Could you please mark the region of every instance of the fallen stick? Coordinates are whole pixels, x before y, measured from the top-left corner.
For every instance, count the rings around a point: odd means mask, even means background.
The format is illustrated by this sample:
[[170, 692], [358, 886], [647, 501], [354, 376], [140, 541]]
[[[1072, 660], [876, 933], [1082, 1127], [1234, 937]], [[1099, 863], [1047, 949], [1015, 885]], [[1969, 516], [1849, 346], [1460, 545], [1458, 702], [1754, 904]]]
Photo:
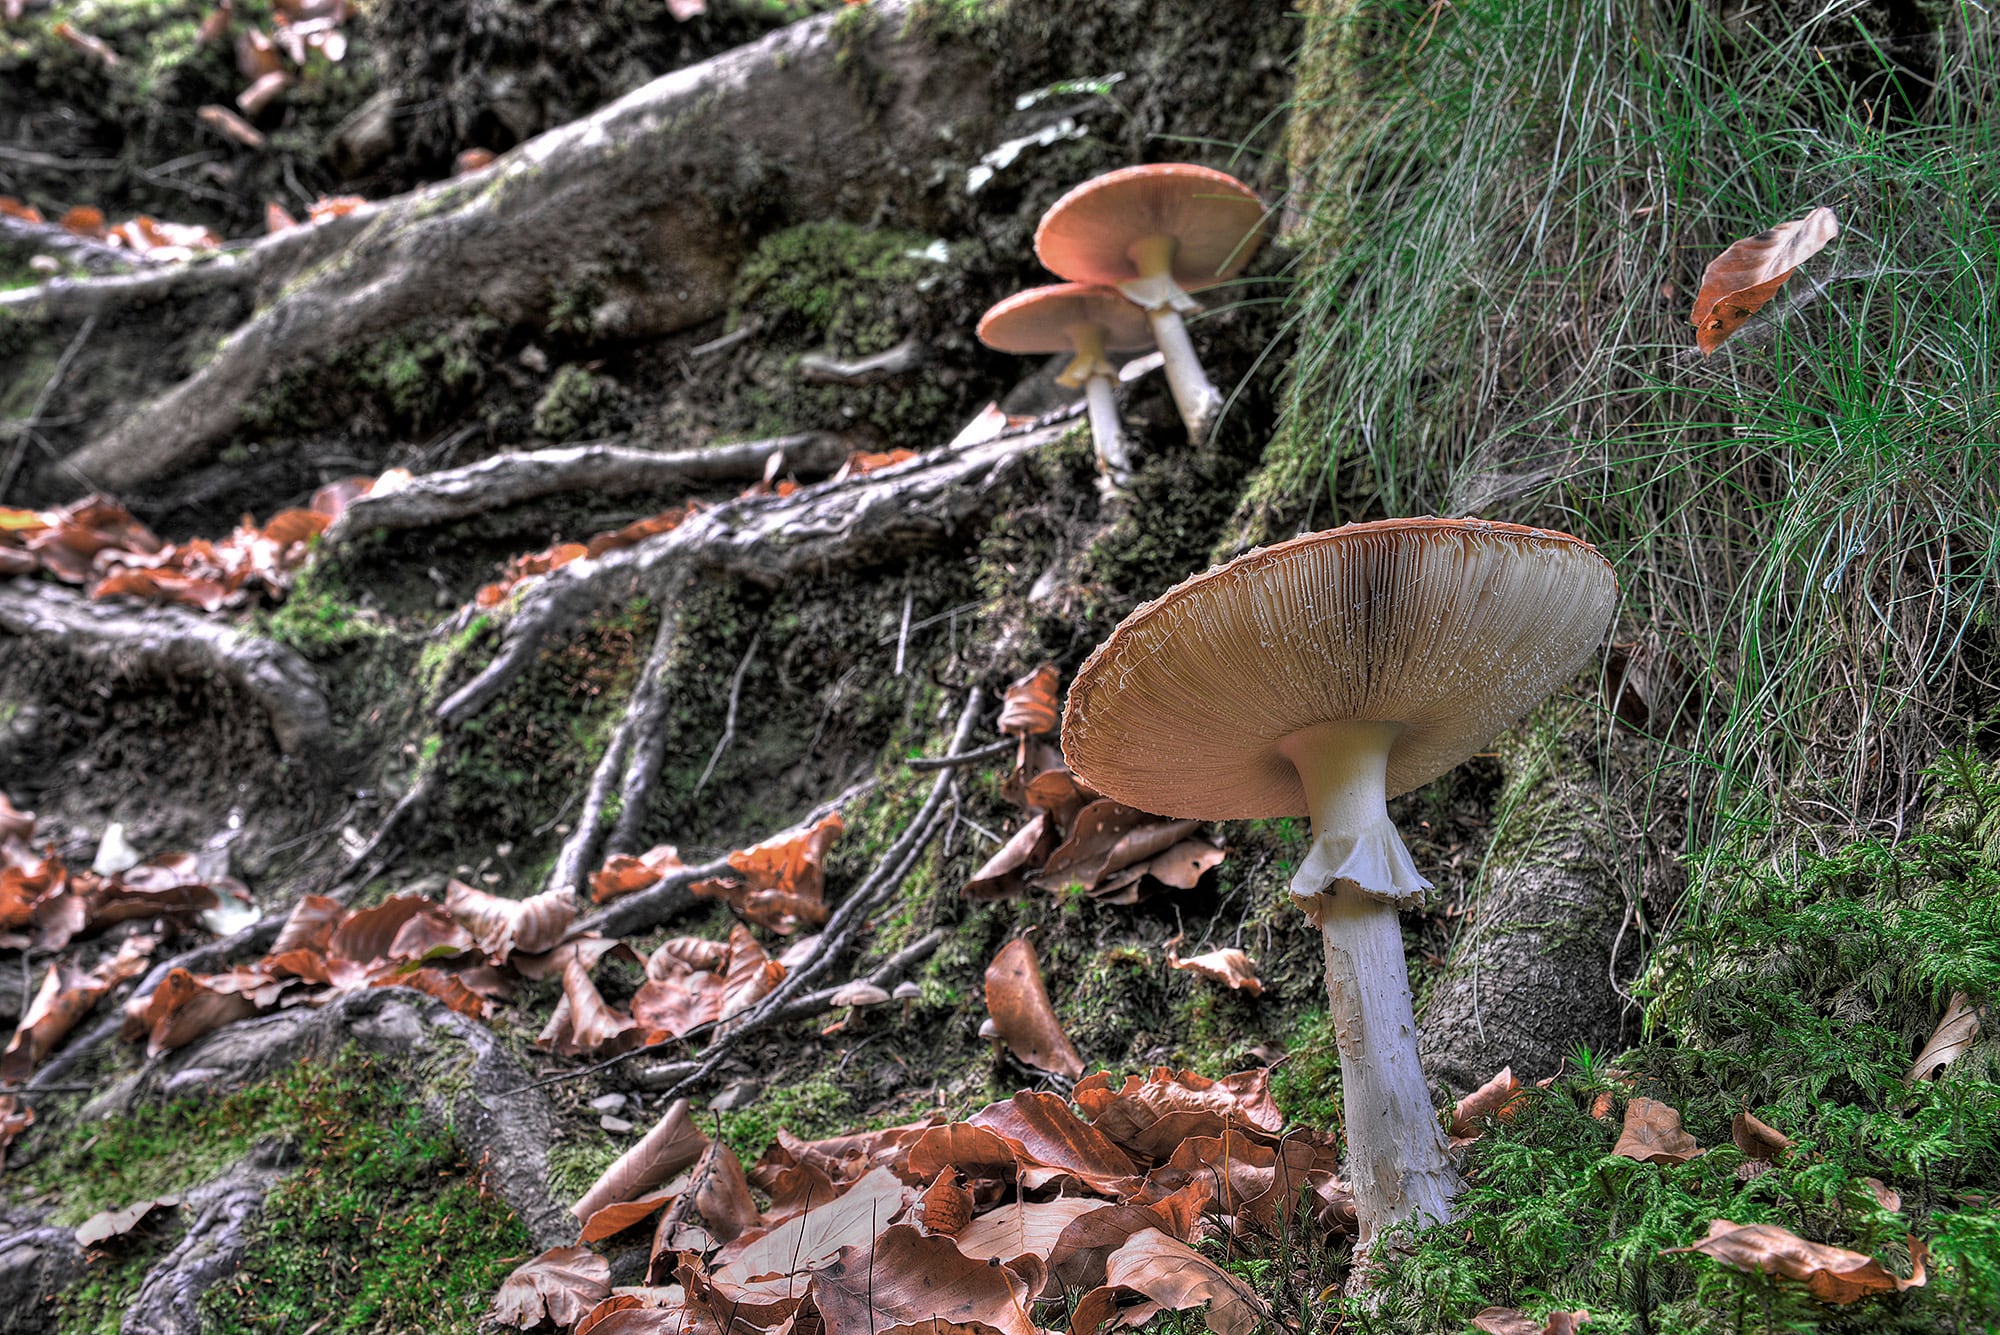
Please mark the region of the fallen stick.
[[324, 751], [331, 743], [331, 722], [325, 695], [317, 673], [294, 651], [273, 641], [174, 606], [135, 607], [126, 601], [95, 601], [58, 586], [22, 578], [0, 586], [0, 631], [49, 642], [87, 661], [107, 663], [122, 668], [138, 667], [168, 675], [221, 676], [246, 693], [267, 716], [280, 749], [298, 757]]
[[782, 470], [824, 476], [837, 470], [850, 452], [845, 442], [830, 433], [802, 433], [668, 454], [626, 445], [603, 444], [498, 454], [467, 467], [442, 471], [417, 478], [403, 488], [353, 500], [324, 535], [321, 545], [330, 548], [375, 531], [401, 531], [436, 526], [559, 494], [585, 492], [605, 496], [650, 492], [676, 495], [706, 484], [758, 479], [776, 454]]

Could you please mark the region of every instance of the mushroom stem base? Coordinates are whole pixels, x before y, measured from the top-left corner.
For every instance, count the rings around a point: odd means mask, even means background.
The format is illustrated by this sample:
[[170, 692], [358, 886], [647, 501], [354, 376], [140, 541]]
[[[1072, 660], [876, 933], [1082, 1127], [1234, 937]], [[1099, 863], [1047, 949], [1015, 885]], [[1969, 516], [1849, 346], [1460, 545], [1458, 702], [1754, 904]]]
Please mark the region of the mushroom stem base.
[[1346, 1137], [1349, 1153], [1346, 1172], [1355, 1201], [1363, 1249], [1377, 1236], [1398, 1225], [1446, 1222], [1460, 1186], [1419, 1062], [1414, 1019], [1399, 922], [1394, 908], [1342, 884], [1327, 895], [1322, 918], [1329, 1004], [1341, 1058]]
[[1085, 383], [1088, 411], [1099, 472], [1114, 488], [1122, 489], [1130, 485], [1132, 466], [1115, 399], [1113, 377], [1093, 374]]
[[1171, 306], [1149, 308], [1148, 316], [1157, 346], [1163, 355], [1164, 369], [1176, 407], [1187, 429], [1190, 441], [1197, 444], [1205, 441], [1223, 405], [1223, 397], [1207, 376], [1194, 349], [1181, 313]]

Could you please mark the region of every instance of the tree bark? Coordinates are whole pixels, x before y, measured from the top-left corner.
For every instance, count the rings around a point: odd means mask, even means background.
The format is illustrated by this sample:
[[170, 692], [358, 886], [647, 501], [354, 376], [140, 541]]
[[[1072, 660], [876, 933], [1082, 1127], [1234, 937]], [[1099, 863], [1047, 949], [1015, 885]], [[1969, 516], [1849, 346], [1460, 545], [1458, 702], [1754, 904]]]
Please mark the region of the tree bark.
[[1602, 755], [1595, 727], [1563, 722], [1551, 706], [1498, 743], [1507, 784], [1499, 804], [1500, 824], [1486, 860], [1483, 890], [1453, 950], [1446, 975], [1433, 989], [1419, 1026], [1421, 1058], [1431, 1079], [1464, 1094], [1509, 1065], [1523, 1081], [1553, 1073], [1580, 1042], [1598, 1053], [1617, 1050], [1627, 1038], [1626, 1004], [1613, 983], [1614, 952], [1637, 947], [1637, 930], [1626, 930], [1628, 896], [1637, 905], [1639, 852], [1627, 857], [1612, 829], [1613, 806], [1601, 779]]

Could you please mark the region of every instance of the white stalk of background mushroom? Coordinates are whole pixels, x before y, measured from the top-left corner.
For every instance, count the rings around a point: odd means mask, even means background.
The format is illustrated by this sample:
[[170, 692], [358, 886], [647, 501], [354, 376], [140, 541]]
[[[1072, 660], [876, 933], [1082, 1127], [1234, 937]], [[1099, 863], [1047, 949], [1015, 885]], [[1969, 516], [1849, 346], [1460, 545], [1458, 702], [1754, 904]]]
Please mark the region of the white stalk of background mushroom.
[[1206, 375], [1189, 337], [1183, 317], [1203, 309], [1200, 304], [1173, 279], [1172, 270], [1179, 243], [1172, 236], [1151, 236], [1132, 243], [1127, 253], [1140, 272], [1140, 277], [1117, 283], [1118, 289], [1147, 313], [1176, 407], [1194, 444], [1204, 442], [1222, 405], [1222, 396]]
[[1310, 852], [1291, 883], [1291, 893], [1323, 931], [1330, 1012], [1340, 1054], [1350, 1187], [1355, 1197], [1363, 1249], [1376, 1233], [1402, 1223], [1444, 1222], [1460, 1186], [1419, 1062], [1416, 1029], [1397, 905], [1415, 902], [1431, 884], [1419, 873], [1385, 808], [1388, 754], [1404, 725], [1354, 720], [1316, 725], [1284, 738], [1278, 749], [1297, 769], [1308, 799], [1314, 837]]
[[1072, 388], [1082, 387], [1085, 392], [1089, 419], [1100, 472], [1116, 489], [1129, 486], [1132, 468], [1115, 399], [1117, 370], [1104, 354], [1105, 332], [1103, 326], [1086, 321], [1067, 325], [1067, 334], [1076, 355], [1057, 378], [1059, 384]]

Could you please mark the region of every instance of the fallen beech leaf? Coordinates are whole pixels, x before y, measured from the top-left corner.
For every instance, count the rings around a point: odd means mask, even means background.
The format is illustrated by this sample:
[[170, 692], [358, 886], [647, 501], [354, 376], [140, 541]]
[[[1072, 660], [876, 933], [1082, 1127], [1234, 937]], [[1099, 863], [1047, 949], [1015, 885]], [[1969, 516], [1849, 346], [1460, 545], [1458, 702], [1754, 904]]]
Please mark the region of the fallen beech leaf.
[[[934, 1117], [921, 1121], [809, 1142], [801, 1141], [782, 1128], [751, 1171], [750, 1179], [773, 1197], [773, 1219], [788, 1215], [795, 1200], [805, 1205], [816, 1205], [877, 1168], [902, 1166], [925, 1135], [941, 1122]], [[934, 1175], [938, 1164], [926, 1170], [913, 1170], [913, 1181]], [[822, 1191], [818, 1185], [823, 1182], [831, 1189]]]
[[389, 896], [376, 906], [346, 914], [331, 933], [326, 949], [327, 956], [366, 964], [389, 959], [397, 937], [406, 923], [435, 909], [432, 902], [418, 895], [398, 894]]
[[473, 147], [461, 151], [454, 159], [453, 174], [459, 176], [482, 170], [496, 160], [497, 155], [489, 149]]
[[694, 1163], [708, 1146], [708, 1138], [692, 1123], [685, 1098], [675, 1101], [662, 1116], [659, 1122], [640, 1140], [619, 1157], [570, 1209], [578, 1221], [585, 1221], [607, 1205], [633, 1200], [670, 1179], [674, 1174]]
[[1058, 693], [1061, 675], [1053, 662], [1045, 662], [1008, 685], [1004, 694], [1004, 706], [998, 722], [998, 732], [1018, 737], [1053, 734], [1058, 730]]
[[1458, 1101], [1454, 1106], [1449, 1127], [1449, 1135], [1456, 1140], [1475, 1139], [1480, 1133], [1480, 1123], [1489, 1116], [1504, 1121], [1523, 1105], [1518, 1093], [1523, 1087], [1513, 1075], [1510, 1067], [1506, 1067], [1479, 1088]]
[[35, 1114], [32, 1105], [21, 1102], [14, 1094], [0, 1095], [0, 1166], [4, 1166], [5, 1150], [24, 1132], [34, 1124]]
[[600, 1329], [611, 1316], [622, 1311], [642, 1310], [645, 1306], [637, 1296], [616, 1292], [595, 1305], [575, 1327], [571, 1335], [588, 1335], [591, 1331]]
[[894, 1225], [870, 1240], [847, 1245], [833, 1259], [815, 1269], [809, 1291], [828, 1335], [886, 1335], [892, 1331], [918, 1332], [978, 1331], [994, 1335], [1040, 1335], [1025, 1309], [1030, 1286], [1011, 1270], [964, 1256], [948, 1237], [927, 1237], [910, 1225]]
[[645, 1031], [634, 1017], [609, 1005], [598, 991], [590, 975], [590, 964], [574, 955], [562, 966], [563, 997], [550, 1021], [536, 1042], [562, 1056], [615, 1054], [639, 1045], [645, 1039]]
[[328, 197], [322, 196], [308, 207], [308, 220], [315, 224], [350, 214], [365, 206], [368, 201], [360, 196], [346, 196]]
[[659, 845], [636, 857], [622, 854], [609, 857], [602, 868], [590, 875], [591, 896], [594, 903], [603, 904], [621, 896], [643, 890], [660, 881], [667, 874], [685, 866], [673, 845]]
[[1093, 1190], [1125, 1195], [1135, 1186], [1136, 1165], [1102, 1131], [1077, 1117], [1062, 1098], [1044, 1091], [1019, 1091], [1009, 1100], [989, 1104], [968, 1118], [969, 1125], [994, 1132], [1008, 1139], [1022, 1160], [1020, 1178], [1023, 1186], [1033, 1190], [1060, 1175], [1070, 1175]]
[[1590, 1321], [1589, 1312], [1583, 1309], [1551, 1312], [1543, 1323], [1539, 1323], [1516, 1309], [1489, 1306], [1472, 1318], [1472, 1324], [1479, 1330], [1492, 1335], [1575, 1335], [1577, 1327]]
[[384, 976], [374, 980], [373, 986], [403, 986], [422, 992], [442, 1002], [452, 1011], [476, 1019], [485, 1019], [490, 1008], [487, 1002], [457, 977], [440, 969], [422, 968], [407, 973]]
[[52, 962], [40, 988], [0, 1060], [0, 1078], [13, 1083], [23, 1082], [114, 984], [112, 980]]
[[[199, 121], [223, 137], [250, 149], [261, 150], [269, 146], [266, 137], [235, 112], [216, 104], [209, 104], [198, 108], [196, 116]], [[283, 73], [263, 77], [237, 97], [238, 104], [253, 115], [284, 89], [290, 80]]]
[[632, 1000], [633, 1015], [644, 1029], [677, 1036], [736, 1015], [773, 991], [786, 975], [783, 966], [771, 960], [747, 927], [733, 926], [728, 944], [720, 952], [703, 948], [724, 944], [684, 939], [663, 944], [647, 962], [647, 981]]
[[0, 196], [0, 215], [14, 218], [20, 221], [35, 225], [42, 225], [45, 220], [40, 211], [31, 205], [25, 204], [17, 198], [10, 196]]
[[583, 1247], [554, 1247], [517, 1268], [501, 1283], [493, 1301], [491, 1318], [500, 1324], [530, 1329], [548, 1320], [563, 1329], [574, 1325], [610, 1292], [610, 1267], [608, 1261]]
[[472, 934], [479, 949], [495, 964], [504, 964], [512, 953], [538, 954], [549, 950], [562, 941], [576, 915], [575, 899], [567, 890], [555, 889], [518, 901], [486, 893], [454, 879], [447, 886], [446, 911]]
[[[909, 449], [896, 449], [883, 452], [858, 451], [851, 454], [832, 478], [834, 483], [899, 465], [917, 457], [917, 452]], [[676, 0], [669, 0], [670, 6]]]
[[1042, 864], [1058, 842], [1054, 825], [1045, 813], [1038, 812], [1012, 836], [967, 880], [962, 893], [972, 900], [987, 900], [1011, 897], [1026, 893], [1029, 888], [1029, 877]]
[[327, 951], [336, 926], [346, 910], [339, 901], [330, 897], [310, 894], [301, 897], [288, 916], [270, 950], [271, 956], [298, 949], [308, 949], [322, 953]]
[[963, 1174], [952, 1168], [940, 1168], [923, 1195], [920, 1216], [924, 1228], [932, 1234], [953, 1235], [960, 1233], [969, 1221], [973, 1207], [973, 1195], [964, 1185]]
[[1253, 996], [1261, 995], [1263, 988], [1257, 976], [1254, 961], [1242, 950], [1230, 946], [1183, 959], [1177, 953], [1176, 947], [1181, 939], [1178, 935], [1166, 944], [1168, 963], [1172, 969], [1192, 972], [1202, 977], [1224, 984], [1233, 990], [1242, 990]]
[[1202, 1254], [1158, 1230], [1145, 1230], [1135, 1234], [1106, 1259], [1106, 1288], [1131, 1290], [1169, 1310], [1183, 1310], [1206, 1305], [1205, 1324], [1217, 1335], [1248, 1335], [1270, 1316], [1262, 1301], [1245, 1285]]
[[1274, 1143], [1264, 1143], [1237, 1129], [1228, 1129], [1218, 1137], [1191, 1136], [1174, 1148], [1169, 1158], [1148, 1174], [1142, 1196], [1149, 1200], [1163, 1200], [1192, 1186], [1204, 1188], [1212, 1198], [1211, 1211], [1235, 1218], [1240, 1232], [1248, 1224], [1274, 1238], [1286, 1230], [1286, 1212], [1310, 1211], [1323, 1229], [1353, 1233], [1357, 1227], [1351, 1193], [1336, 1175], [1338, 1154], [1331, 1142], [1294, 1134]]
[[102, 210], [91, 206], [76, 206], [68, 210], [59, 221], [59, 227], [72, 234], [90, 239], [103, 239], [106, 234], [106, 219]]
[[259, 1008], [254, 998], [235, 991], [218, 991], [210, 985], [211, 980], [197, 977], [184, 968], [176, 968], [147, 996], [144, 1007], [136, 1015], [128, 1008], [128, 1017], [137, 1018], [140, 1031], [148, 1036], [148, 1057], [182, 1046], [208, 1033], [256, 1013]]
[[197, 31], [196, 44], [201, 47], [217, 42], [227, 35], [233, 19], [233, 0], [221, 0], [218, 4], [205, 15]]
[[108, 44], [99, 38], [79, 30], [65, 20], [55, 24], [51, 30], [58, 38], [97, 61], [107, 70], [115, 69], [121, 64], [120, 58]]
[[1840, 234], [1834, 210], [1820, 206], [1800, 220], [1783, 223], [1747, 239], [1737, 241], [1706, 266], [1690, 319], [1697, 329], [1697, 343], [1704, 355], [1711, 354], [1772, 297], [1793, 272]]
[[712, 1143], [694, 1167], [688, 1195], [708, 1234], [721, 1244], [732, 1242], [759, 1225], [761, 1216], [751, 1196], [745, 1173], [735, 1153], [722, 1141]]
[[1795, 1141], [1745, 1111], [1737, 1113], [1732, 1122], [1732, 1140], [1736, 1147], [1751, 1161], [1777, 1162]]
[[1270, 1093], [1268, 1068], [1256, 1068], [1214, 1081], [1191, 1071], [1173, 1072], [1170, 1068], [1154, 1067], [1147, 1077], [1131, 1075], [1114, 1091], [1109, 1073], [1101, 1072], [1085, 1078], [1072, 1089], [1071, 1097], [1093, 1124], [1120, 1145], [1154, 1159], [1169, 1156], [1189, 1136], [1218, 1136], [1231, 1127], [1273, 1138], [1283, 1127], [1283, 1118]]
[[1028, 1065], [1076, 1079], [1084, 1073], [1084, 1064], [1053, 1014], [1034, 948], [1025, 938], [1017, 938], [1005, 945], [985, 971], [985, 994], [987, 1007], [1009, 1049]]
[[16, 808], [9, 799], [4, 791], [0, 791], [0, 844], [13, 839], [24, 841], [32, 837], [36, 822], [34, 813]]
[[720, 1282], [742, 1285], [762, 1275], [792, 1275], [830, 1263], [843, 1248], [868, 1245], [904, 1211], [909, 1193], [897, 1176], [888, 1168], [877, 1168], [864, 1175], [837, 1198], [794, 1216], [765, 1231], [748, 1233], [718, 1251], [715, 1278]]
[[1094, 891], [1110, 875], [1172, 849], [1200, 827], [1199, 820], [1167, 820], [1106, 798], [1089, 803], [1078, 815], [1064, 842], [1052, 853], [1036, 881], [1047, 889], [1060, 889], [1072, 883], [1081, 884], [1085, 891]]
[[1899, 1212], [1902, 1204], [1900, 1194], [1894, 1189], [1889, 1187], [1880, 1180], [1873, 1177], [1866, 1177], [1861, 1180], [1880, 1207], [1888, 1212]]
[[1979, 1032], [1980, 1024], [1978, 1013], [1964, 993], [1953, 993], [1946, 1014], [1918, 1055], [1904, 1079], [1906, 1084], [1937, 1078], [1949, 1064], [1972, 1046]]
[[105, 1242], [128, 1234], [154, 1212], [177, 1208], [181, 1203], [179, 1196], [168, 1195], [140, 1201], [119, 1209], [102, 1211], [92, 1216], [75, 1229], [77, 1244], [86, 1248], [96, 1248]]
[[1107, 876], [1093, 893], [1093, 897], [1109, 903], [1136, 903], [1141, 898], [1137, 886], [1143, 878], [1149, 877], [1163, 885], [1180, 889], [1193, 889], [1207, 871], [1220, 864], [1226, 857], [1225, 850], [1203, 839], [1181, 839], [1163, 852]]
[[1639, 1097], [1631, 1100], [1627, 1108], [1621, 1136], [1611, 1153], [1642, 1162], [1670, 1165], [1684, 1163], [1704, 1152], [1694, 1139], [1682, 1129], [1679, 1112], [1666, 1104], [1649, 1098]]
[[584, 1219], [579, 1239], [586, 1243], [596, 1242], [615, 1235], [651, 1217], [680, 1195], [672, 1186], [643, 1194], [629, 1201], [614, 1202], [600, 1207]]
[[1769, 1224], [1739, 1225], [1724, 1218], [1711, 1221], [1706, 1239], [1691, 1246], [1664, 1250], [1662, 1254], [1699, 1253], [1746, 1272], [1754, 1271], [1807, 1282], [1807, 1292], [1824, 1303], [1847, 1304], [1874, 1293], [1899, 1292], [1926, 1284], [1926, 1250], [1920, 1239], [1908, 1237], [1913, 1273], [1907, 1280], [1892, 1275], [1872, 1257], [1845, 1249], [1809, 1242], [1781, 1227]]
[[829, 847], [845, 829], [839, 813], [834, 811], [810, 827], [791, 829], [747, 849], [729, 854], [729, 865], [744, 876], [747, 887], [746, 904], [754, 905], [759, 892], [774, 892], [774, 899], [786, 897], [781, 911], [761, 915], [739, 904], [752, 920], [787, 935], [804, 922], [822, 923], [827, 916], [823, 901], [823, 862]]

